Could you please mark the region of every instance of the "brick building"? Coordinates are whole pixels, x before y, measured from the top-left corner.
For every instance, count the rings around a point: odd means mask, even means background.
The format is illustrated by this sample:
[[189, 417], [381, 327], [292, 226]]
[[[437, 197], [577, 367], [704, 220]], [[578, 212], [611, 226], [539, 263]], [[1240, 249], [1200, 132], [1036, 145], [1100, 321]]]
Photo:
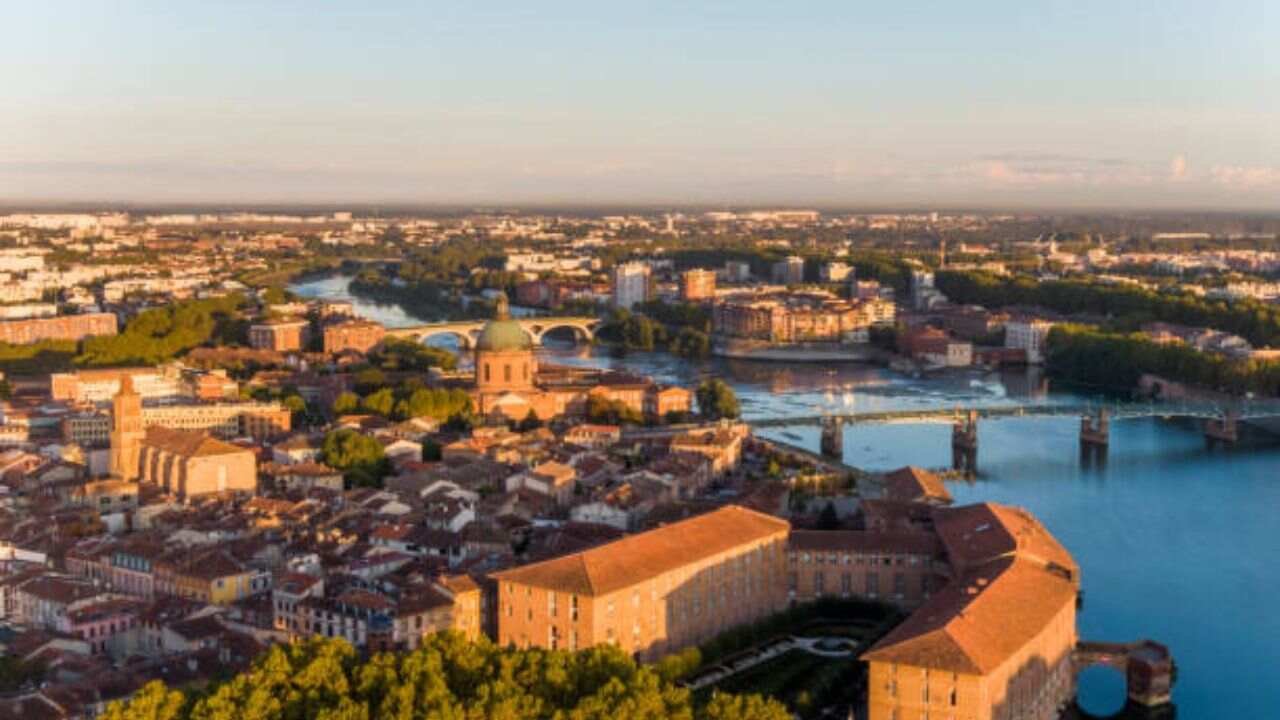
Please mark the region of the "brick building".
[[0, 342], [15, 344], [29, 344], [47, 340], [63, 340], [78, 341], [90, 336], [112, 336], [118, 334], [118, 319], [113, 313], [87, 313], [83, 314], [5, 321], [0, 321]]
[[309, 321], [298, 319], [280, 319], [252, 324], [249, 329], [249, 340], [250, 346], [256, 349], [282, 352], [301, 351], [307, 343], [309, 332]]
[[692, 269], [680, 274], [680, 296], [683, 301], [698, 301], [711, 299], [715, 297], [716, 287], [716, 274], [713, 270], [699, 269]]
[[323, 334], [323, 347], [325, 353], [335, 353], [351, 350], [362, 353], [367, 352], [382, 341], [385, 336], [385, 328], [379, 323], [362, 320], [350, 320], [325, 327]]
[[738, 506], [730, 506], [581, 552], [493, 574], [497, 583], [498, 643], [572, 650], [609, 642], [649, 660], [702, 642], [723, 631], [779, 611], [784, 605], [782, 578], [788, 522]]

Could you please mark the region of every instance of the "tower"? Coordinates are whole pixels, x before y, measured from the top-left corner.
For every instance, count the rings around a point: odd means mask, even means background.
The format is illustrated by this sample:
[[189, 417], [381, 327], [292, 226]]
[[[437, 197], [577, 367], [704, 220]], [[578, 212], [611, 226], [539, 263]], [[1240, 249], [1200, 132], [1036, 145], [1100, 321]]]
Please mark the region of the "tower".
[[119, 391], [112, 401], [112, 426], [110, 434], [110, 475], [125, 480], [135, 480], [139, 474], [139, 462], [141, 446], [145, 433], [142, 416], [142, 398], [134, 389], [131, 375], [127, 373], [122, 377]]

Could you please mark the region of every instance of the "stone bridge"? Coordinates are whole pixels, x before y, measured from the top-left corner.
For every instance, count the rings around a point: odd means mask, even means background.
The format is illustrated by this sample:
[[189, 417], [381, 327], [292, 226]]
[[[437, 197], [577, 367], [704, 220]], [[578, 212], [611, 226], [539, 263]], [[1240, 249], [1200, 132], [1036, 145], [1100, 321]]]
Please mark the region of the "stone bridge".
[[1171, 695], [1177, 672], [1173, 657], [1166, 646], [1150, 640], [1141, 640], [1131, 643], [1079, 642], [1073, 654], [1073, 661], [1076, 672], [1092, 665], [1104, 665], [1115, 668], [1125, 675], [1128, 701], [1146, 707], [1157, 707], [1171, 703]]
[[[545, 335], [549, 332], [565, 328], [571, 329], [576, 342], [589, 343], [594, 340], [595, 333], [601, 323], [597, 317], [533, 317], [516, 319], [535, 347], [541, 345]], [[467, 321], [435, 323], [403, 328], [387, 329], [387, 336], [409, 339], [423, 342], [432, 337], [443, 335], [451, 335], [457, 339], [460, 349], [471, 349], [488, 320]]]

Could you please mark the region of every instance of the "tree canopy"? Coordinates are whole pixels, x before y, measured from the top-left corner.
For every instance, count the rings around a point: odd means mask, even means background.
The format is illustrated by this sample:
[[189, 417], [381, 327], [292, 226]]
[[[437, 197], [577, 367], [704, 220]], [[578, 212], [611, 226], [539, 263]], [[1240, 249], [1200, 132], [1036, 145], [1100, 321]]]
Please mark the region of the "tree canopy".
[[721, 379], [715, 378], [704, 381], [695, 392], [700, 412], [709, 419], [736, 418], [740, 415], [740, 407], [735, 393], [731, 387]]
[[328, 465], [343, 472], [349, 482], [353, 485], [372, 487], [378, 486], [383, 478], [390, 470], [383, 446], [379, 441], [349, 428], [343, 428], [329, 432], [325, 437], [322, 446], [322, 460]]
[[487, 641], [470, 642], [454, 632], [429, 635], [415, 652], [378, 654], [361, 663], [354, 649], [343, 640], [315, 638], [288, 646], [275, 645], [242, 674], [202, 692], [171, 689], [156, 681], [146, 686], [129, 701], [109, 704], [102, 720], [287, 720], [310, 718], [321, 720], [367, 720], [386, 718], [415, 720], [786, 720], [790, 716], [780, 703], [755, 696], [714, 695], [704, 707], [696, 707], [689, 691], [676, 685], [652, 667], [640, 665], [614, 646], [600, 646], [578, 652], [504, 648]]
[[220, 344], [242, 344], [246, 338], [247, 327], [237, 311], [244, 299], [239, 295], [228, 295], [222, 297], [189, 301], [143, 311], [129, 321], [123, 331], [114, 336], [90, 337], [83, 342], [81, 353], [75, 360], [77, 365], [88, 366], [155, 365], [169, 360], [195, 347], [214, 341]]

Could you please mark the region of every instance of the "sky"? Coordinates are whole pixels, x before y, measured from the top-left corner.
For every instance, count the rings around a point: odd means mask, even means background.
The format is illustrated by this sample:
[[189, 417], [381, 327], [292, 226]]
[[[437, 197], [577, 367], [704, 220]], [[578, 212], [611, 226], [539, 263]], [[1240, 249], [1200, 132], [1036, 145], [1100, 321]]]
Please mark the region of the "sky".
[[610, 204], [973, 207], [1280, 209], [1280, 3], [1273, 0], [1033, 1], [633, 2], [183, 1], [0, 2], [0, 201]]

